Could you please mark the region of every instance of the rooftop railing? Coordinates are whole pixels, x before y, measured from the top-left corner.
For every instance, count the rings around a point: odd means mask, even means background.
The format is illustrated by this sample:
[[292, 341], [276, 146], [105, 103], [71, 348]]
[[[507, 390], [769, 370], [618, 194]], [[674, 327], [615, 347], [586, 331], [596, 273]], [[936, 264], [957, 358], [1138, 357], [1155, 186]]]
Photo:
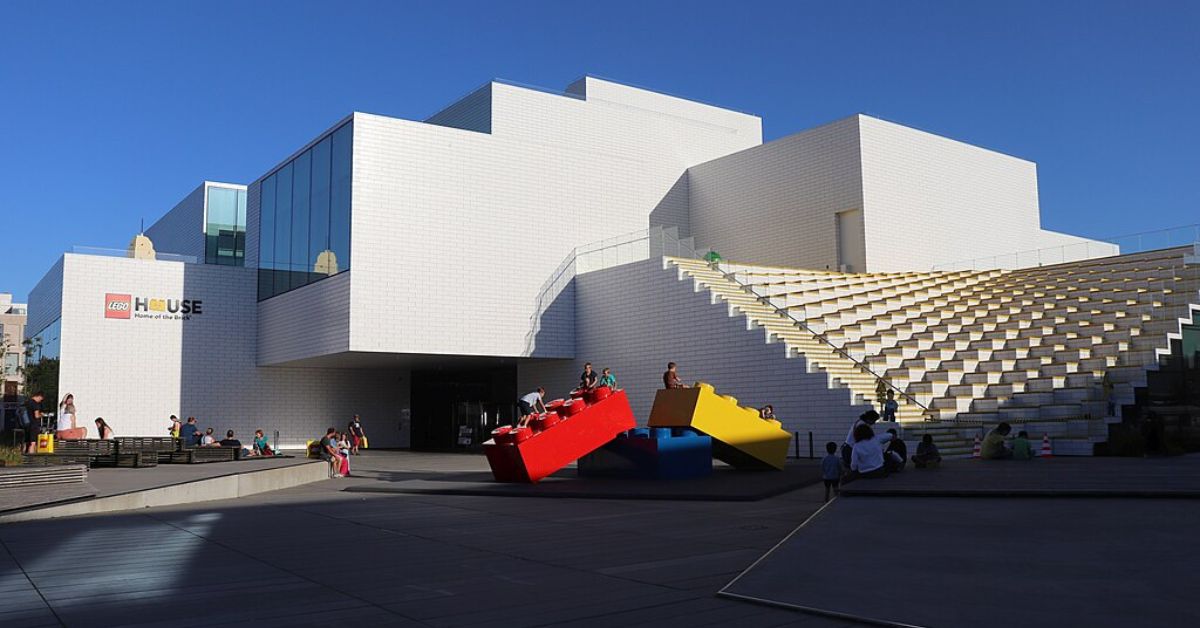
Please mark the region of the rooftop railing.
[[[133, 253], [126, 249], [107, 248], [84, 246], [73, 246], [70, 252], [74, 254], [97, 256], [112, 257], [134, 258]], [[195, 264], [199, 262], [199, 257], [161, 252], [156, 252], [154, 261], [171, 261]]]
[[1016, 269], [1080, 261], [1123, 254], [1137, 253], [1200, 243], [1200, 223], [1173, 228], [1095, 239], [1049, 247], [975, 258], [934, 265], [930, 270], [937, 271], [1007, 269]]

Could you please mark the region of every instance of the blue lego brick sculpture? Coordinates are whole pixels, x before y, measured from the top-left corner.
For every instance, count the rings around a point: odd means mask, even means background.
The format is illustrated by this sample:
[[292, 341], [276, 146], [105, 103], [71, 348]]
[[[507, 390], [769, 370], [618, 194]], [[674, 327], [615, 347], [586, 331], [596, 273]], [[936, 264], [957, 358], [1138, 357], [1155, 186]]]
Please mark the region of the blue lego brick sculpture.
[[631, 477], [651, 479], [678, 479], [702, 477], [712, 474], [712, 439], [689, 428], [677, 427], [673, 428], [635, 428], [624, 433], [578, 461], [578, 475], [585, 477]]

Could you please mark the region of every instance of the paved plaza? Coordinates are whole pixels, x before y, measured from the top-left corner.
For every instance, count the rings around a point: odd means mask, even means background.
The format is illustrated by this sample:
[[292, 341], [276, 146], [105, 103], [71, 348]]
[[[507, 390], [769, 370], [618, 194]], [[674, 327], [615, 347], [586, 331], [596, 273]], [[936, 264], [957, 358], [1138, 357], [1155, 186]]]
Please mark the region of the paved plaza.
[[821, 494], [810, 487], [758, 502], [673, 501], [350, 493], [342, 488], [487, 469], [481, 456], [386, 454], [355, 458], [360, 478], [331, 481], [241, 499], [127, 513], [0, 525], [0, 626], [225, 625], [499, 626], [580, 625], [718, 625], [736, 621], [739, 626], [844, 626], [846, 622], [717, 598], [713, 594], [820, 506]]
[[[355, 459], [355, 476], [236, 499], [118, 513], [0, 525], [0, 626], [362, 625], [367, 626], [615, 626], [852, 626], [867, 618], [893, 626], [1008, 626], [1019, 616], [1021, 625], [1164, 626], [1200, 624], [1188, 596], [1200, 572], [1184, 558], [1195, 553], [1200, 504], [1189, 494], [1200, 456], [1156, 460], [1086, 459], [993, 463], [955, 460], [939, 470], [849, 485], [845, 495], [823, 509], [820, 484], [754, 500], [576, 498], [561, 493], [472, 495], [385, 490], [408, 484], [475, 483], [488, 467], [481, 456], [375, 451]], [[106, 472], [110, 488], [156, 469]], [[746, 483], [764, 482], [761, 474], [745, 474]]]

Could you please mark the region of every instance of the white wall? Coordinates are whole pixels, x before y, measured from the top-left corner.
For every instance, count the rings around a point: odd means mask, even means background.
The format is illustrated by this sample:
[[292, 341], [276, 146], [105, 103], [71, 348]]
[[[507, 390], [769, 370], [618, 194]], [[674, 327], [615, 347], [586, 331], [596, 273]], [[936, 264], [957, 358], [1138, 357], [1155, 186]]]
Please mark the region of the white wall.
[[[850, 263], [854, 272], [929, 270], [937, 265], [1089, 240], [1041, 230], [1035, 163], [864, 115], [856, 115], [690, 168], [687, 177], [691, 232], [699, 245], [715, 249], [728, 259], [767, 265], [838, 269], [837, 213], [861, 208], [864, 252], [854, 249], [849, 258], [865, 257], [863, 264]], [[1113, 252], [1111, 245], [1094, 242], [1077, 247]]]
[[[231, 428], [245, 441], [260, 427], [267, 431], [280, 430], [283, 444], [294, 445], [321, 434], [330, 426], [344, 427], [352, 413], [362, 414], [374, 444], [381, 446], [406, 446], [408, 433], [398, 427], [400, 411], [407, 406], [407, 373], [381, 370], [257, 367], [255, 335], [258, 327], [255, 271], [241, 268], [68, 254], [65, 258], [62, 291], [68, 304], [62, 311], [62, 343], [59, 390], [74, 393], [81, 416], [89, 421], [99, 415], [106, 418], [119, 436], [165, 434], [168, 415], [193, 416], [222, 433]], [[108, 319], [104, 317], [105, 293], [120, 293], [148, 297], [200, 299], [204, 312], [187, 320]]]
[[937, 264], [969, 258], [1035, 248], [1042, 244], [1035, 163], [867, 116], [858, 116], [860, 127], [867, 265], [871, 271], [928, 270]]
[[853, 117], [795, 134], [690, 168], [687, 179], [690, 198], [691, 232], [698, 245], [714, 249], [727, 259], [769, 265], [838, 269], [836, 212], [862, 208], [861, 171], [857, 120]]
[[157, 252], [194, 256], [202, 263], [205, 258], [205, 234], [204, 213], [206, 184], [203, 183], [148, 228], [144, 232], [152, 241]]
[[[586, 78], [586, 100], [493, 82], [491, 89], [492, 133], [486, 134], [367, 114], [355, 114], [352, 232], [350, 347], [351, 351], [504, 356], [528, 355], [526, 341], [540, 288], [575, 246], [648, 227], [651, 214], [668, 195], [678, 204], [682, 197], [670, 194], [688, 166], [760, 143], [761, 129], [759, 118]], [[540, 357], [571, 356], [575, 351], [569, 328], [574, 315], [565, 300], [544, 319], [531, 354]]]
[[786, 358], [784, 344], [767, 344], [761, 328], [749, 329], [745, 317], [731, 316], [727, 305], [713, 302], [708, 290], [698, 291], [690, 279], [681, 280], [677, 269], [664, 267], [661, 257], [577, 276], [576, 280], [578, 324], [576, 359], [520, 363], [519, 390], [525, 392], [543, 384], [551, 397], [562, 397], [577, 384], [583, 363], [589, 361], [598, 369], [611, 367], [620, 387], [626, 389], [639, 424], [645, 425], [667, 361], [677, 361], [681, 377], [688, 383], [699, 380], [713, 384], [719, 393], [735, 396], [742, 405], [757, 407], [772, 403], [787, 430], [801, 432], [802, 455], [807, 455], [807, 432], [812, 430], [818, 451], [827, 440], [841, 441], [853, 419], [870, 406], [852, 405], [850, 393], [845, 388], [830, 388], [825, 374], [808, 372], [803, 358]]
[[350, 290], [352, 271], [347, 271], [258, 303], [257, 344], [258, 365], [273, 365], [315, 356], [343, 353], [349, 350], [349, 322]]

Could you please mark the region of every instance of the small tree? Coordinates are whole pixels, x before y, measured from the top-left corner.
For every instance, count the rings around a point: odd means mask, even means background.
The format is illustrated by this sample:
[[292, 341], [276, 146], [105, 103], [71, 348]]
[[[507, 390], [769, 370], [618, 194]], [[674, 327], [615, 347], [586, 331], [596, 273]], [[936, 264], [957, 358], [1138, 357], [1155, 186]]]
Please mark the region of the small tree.
[[24, 381], [24, 388], [26, 395], [40, 390], [45, 394], [45, 398], [53, 404], [58, 402], [59, 360], [57, 358], [44, 358], [34, 364], [27, 363], [22, 370]]

